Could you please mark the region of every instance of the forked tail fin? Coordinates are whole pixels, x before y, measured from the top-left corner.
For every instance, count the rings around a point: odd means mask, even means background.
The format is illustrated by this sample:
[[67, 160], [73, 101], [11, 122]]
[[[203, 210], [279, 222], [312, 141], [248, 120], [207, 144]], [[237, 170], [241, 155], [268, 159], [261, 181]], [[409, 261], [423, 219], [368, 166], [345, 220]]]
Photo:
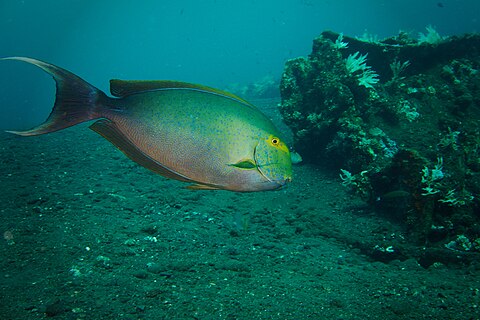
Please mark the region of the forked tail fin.
[[85, 121], [96, 119], [102, 117], [101, 112], [103, 105], [110, 99], [101, 91], [74, 74], [66, 70], [51, 64], [30, 58], [22, 57], [8, 57], [0, 60], [17, 60], [26, 62], [34, 65], [42, 69], [53, 77], [56, 83], [56, 97], [54, 106], [47, 120], [42, 124], [29, 130], [23, 131], [6, 131], [8, 132], [23, 136], [31, 136], [45, 134], [63, 129]]

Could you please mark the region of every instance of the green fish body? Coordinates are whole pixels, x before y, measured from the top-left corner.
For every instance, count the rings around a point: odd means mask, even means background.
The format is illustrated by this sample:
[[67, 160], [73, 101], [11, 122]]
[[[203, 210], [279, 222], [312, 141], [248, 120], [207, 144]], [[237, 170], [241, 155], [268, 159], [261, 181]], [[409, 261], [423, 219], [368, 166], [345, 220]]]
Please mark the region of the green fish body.
[[9, 131], [23, 136], [38, 135], [63, 129], [81, 122], [97, 119], [90, 127], [111, 142], [134, 161], [147, 168], [166, 177], [192, 183], [191, 189], [222, 189], [234, 191], [257, 191], [278, 189], [291, 180], [292, 167], [289, 149], [282, 140], [281, 134], [269, 119], [255, 107], [237, 96], [211, 88], [187, 83], [171, 81], [131, 81], [111, 80], [111, 92], [114, 98], [110, 97], [70, 72], [56, 66], [29, 58], [14, 57], [5, 59], [21, 60], [36, 65], [52, 75], [57, 83], [57, 95], [53, 110], [46, 122], [30, 131]]

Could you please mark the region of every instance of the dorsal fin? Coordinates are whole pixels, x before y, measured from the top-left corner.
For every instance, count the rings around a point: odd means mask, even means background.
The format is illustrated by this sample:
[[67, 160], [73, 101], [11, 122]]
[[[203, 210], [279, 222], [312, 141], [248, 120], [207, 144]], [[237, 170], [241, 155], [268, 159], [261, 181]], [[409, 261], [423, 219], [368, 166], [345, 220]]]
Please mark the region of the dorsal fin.
[[246, 104], [251, 105], [250, 103], [234, 94], [224, 91], [206, 86], [195, 84], [178, 81], [168, 80], [126, 80], [112, 79], [110, 82], [110, 91], [113, 96], [118, 97], [123, 97], [137, 93], [161, 89], [194, 89], [207, 92], [211, 92], [216, 94], [225, 96]]

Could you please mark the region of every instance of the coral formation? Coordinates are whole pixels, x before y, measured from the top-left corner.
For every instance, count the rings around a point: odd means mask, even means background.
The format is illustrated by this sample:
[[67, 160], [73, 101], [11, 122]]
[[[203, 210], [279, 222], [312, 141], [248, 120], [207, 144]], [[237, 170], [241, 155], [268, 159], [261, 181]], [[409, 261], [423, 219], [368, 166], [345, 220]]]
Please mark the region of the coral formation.
[[[401, 32], [398, 36], [379, 41], [364, 41], [331, 32], [324, 32], [314, 40], [312, 52], [308, 57], [300, 57], [287, 61], [281, 81], [281, 113], [294, 134], [295, 149], [308, 161], [339, 170], [342, 183], [361, 195], [368, 203], [405, 224], [412, 239], [434, 246], [442, 246], [464, 235], [473, 243], [480, 237], [479, 205], [480, 183], [480, 130], [478, 126], [480, 115], [480, 35], [475, 34], [446, 38], [441, 37], [432, 27], [427, 27], [428, 33], [417, 40]], [[439, 228], [446, 231], [439, 236]]]

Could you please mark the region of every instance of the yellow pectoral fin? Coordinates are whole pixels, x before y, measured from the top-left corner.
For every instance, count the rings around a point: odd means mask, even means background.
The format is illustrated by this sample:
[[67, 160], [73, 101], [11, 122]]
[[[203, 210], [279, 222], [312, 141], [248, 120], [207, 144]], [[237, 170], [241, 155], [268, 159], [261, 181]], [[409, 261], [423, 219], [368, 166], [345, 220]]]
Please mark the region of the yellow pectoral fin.
[[254, 161], [250, 159], [245, 159], [247, 160], [242, 160], [234, 164], [231, 164], [229, 165], [237, 168], [250, 170], [252, 169], [256, 169], [257, 167], [257, 166]]

